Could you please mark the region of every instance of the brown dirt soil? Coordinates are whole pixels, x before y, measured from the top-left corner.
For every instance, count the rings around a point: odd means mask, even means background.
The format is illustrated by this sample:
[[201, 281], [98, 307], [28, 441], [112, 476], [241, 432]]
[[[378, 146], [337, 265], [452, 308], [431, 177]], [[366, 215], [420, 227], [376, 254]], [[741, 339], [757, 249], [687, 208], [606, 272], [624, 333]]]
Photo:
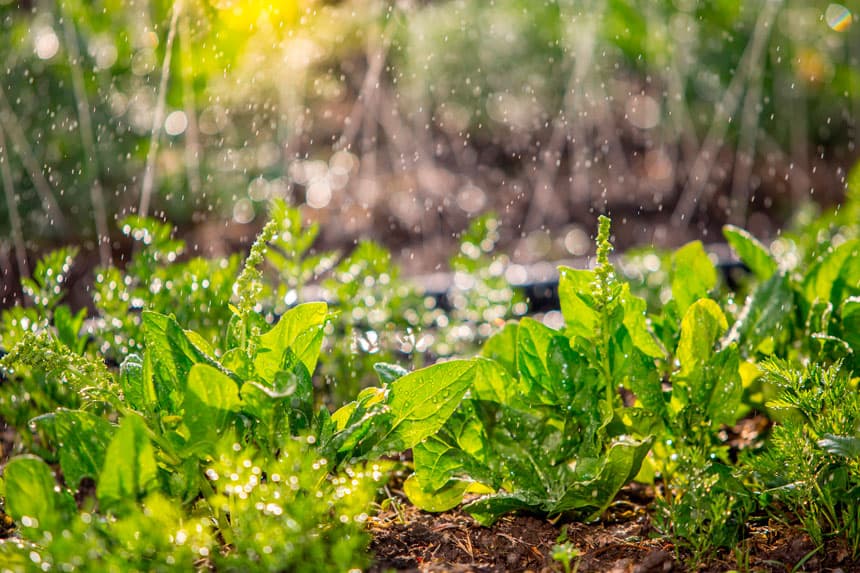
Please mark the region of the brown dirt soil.
[[[860, 573], [860, 560], [853, 560], [845, 548], [835, 542], [812, 554], [814, 546], [808, 537], [794, 529], [773, 524], [751, 526], [747, 540], [736, 551], [724, 551], [709, 563], [690, 566], [676, 556], [671, 543], [659, 537], [643, 504], [638, 503], [643, 492], [628, 488], [620, 501], [613, 505], [600, 522], [592, 524], [566, 523], [567, 538], [580, 552], [578, 572], [647, 573], [688, 571], [707, 572], [745, 571], [782, 572], [800, 571], [838, 573]], [[371, 525], [372, 540], [371, 549], [377, 557], [370, 573], [390, 571], [433, 572], [500, 572], [531, 571], [541, 573], [564, 570], [551, 556], [552, 548], [566, 526], [531, 516], [504, 517], [492, 527], [482, 527], [460, 510], [431, 515], [409, 505], [397, 491], [394, 504], [379, 513]], [[738, 563], [736, 555], [746, 561]]]

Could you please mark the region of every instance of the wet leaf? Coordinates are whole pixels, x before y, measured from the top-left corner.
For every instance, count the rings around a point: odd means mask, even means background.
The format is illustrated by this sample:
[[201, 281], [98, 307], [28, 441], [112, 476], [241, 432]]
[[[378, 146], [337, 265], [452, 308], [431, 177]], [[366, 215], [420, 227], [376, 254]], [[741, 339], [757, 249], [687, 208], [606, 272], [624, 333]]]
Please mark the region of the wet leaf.
[[777, 263], [770, 255], [766, 247], [751, 234], [747, 231], [732, 225], [725, 225], [723, 229], [723, 234], [730, 245], [740, 259], [760, 281], [767, 281], [778, 269]]
[[264, 380], [271, 382], [277, 371], [283, 369], [283, 363], [287, 349], [291, 349], [311, 374], [314, 370], [318, 359], [322, 337], [322, 327], [327, 317], [327, 305], [323, 303], [307, 303], [295, 307], [287, 311], [273, 328], [260, 336], [254, 362], [257, 371]]
[[198, 452], [208, 452], [228, 427], [240, 405], [239, 388], [233, 380], [215, 368], [204, 364], [196, 364], [190, 371], [183, 405], [184, 411], [183, 421], [189, 432], [189, 448]]
[[57, 486], [52, 469], [38, 457], [29, 454], [12, 458], [4, 467], [5, 495], [5, 511], [27, 530], [31, 529], [42, 530], [53, 530], [62, 525], [69, 504], [65, 498], [55, 490]]
[[411, 503], [422, 510], [430, 512], [443, 512], [454, 508], [462, 502], [463, 496], [469, 486], [468, 481], [452, 480], [440, 488], [429, 490], [424, 490], [417, 474], [413, 474], [404, 482], [403, 489]]
[[393, 416], [392, 425], [387, 441], [398, 444], [399, 448], [411, 448], [422, 440], [438, 431], [454, 411], [468, 388], [472, 384], [476, 362], [472, 360], [455, 360], [438, 364], [415, 371], [393, 382], [389, 388], [390, 395], [386, 403]]
[[671, 289], [681, 317], [696, 300], [706, 297], [711, 290], [716, 286], [717, 280], [716, 270], [700, 241], [694, 241], [675, 251], [672, 260]]
[[108, 447], [103, 466], [99, 475], [97, 493], [98, 500], [106, 508], [118, 508], [135, 501], [147, 493], [158, 487], [158, 470], [155, 458], [155, 450], [147, 434], [146, 425], [140, 417], [132, 414], [123, 418], [118, 429]]

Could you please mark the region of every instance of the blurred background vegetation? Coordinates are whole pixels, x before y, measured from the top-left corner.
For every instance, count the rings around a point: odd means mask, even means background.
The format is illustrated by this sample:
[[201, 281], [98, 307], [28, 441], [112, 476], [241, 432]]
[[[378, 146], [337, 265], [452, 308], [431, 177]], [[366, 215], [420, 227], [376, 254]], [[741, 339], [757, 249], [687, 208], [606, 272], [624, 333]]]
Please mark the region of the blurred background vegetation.
[[408, 271], [432, 271], [452, 253], [457, 236], [477, 214], [493, 209], [500, 216], [500, 244], [518, 263], [587, 254], [596, 214], [609, 211], [616, 219], [617, 244], [679, 244], [692, 238], [717, 239], [716, 231], [725, 221], [747, 226], [756, 234], [774, 236], [803, 202], [838, 203], [844, 192], [846, 174], [856, 157], [857, 120], [860, 116], [860, 26], [857, 5], [805, 0], [448, 0], [283, 0], [0, 0], [0, 184], [0, 258], [5, 306], [38, 253], [60, 244], [78, 243], [93, 265], [124, 260], [131, 246], [116, 222], [127, 214], [151, 214], [171, 222], [193, 251], [222, 255], [247, 245], [259, 227], [269, 199], [279, 197], [298, 207], [307, 221], [319, 223], [318, 247], [349, 250], [358, 238], [381, 241]]

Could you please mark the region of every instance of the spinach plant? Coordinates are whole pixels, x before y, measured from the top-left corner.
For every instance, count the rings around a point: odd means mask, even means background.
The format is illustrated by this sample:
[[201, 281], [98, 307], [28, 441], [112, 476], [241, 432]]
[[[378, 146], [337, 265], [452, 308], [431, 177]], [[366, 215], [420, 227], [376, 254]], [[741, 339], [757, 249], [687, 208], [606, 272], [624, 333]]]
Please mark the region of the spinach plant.
[[235, 305], [221, 301], [230, 317], [218, 344], [196, 331], [183, 328], [174, 316], [144, 309], [133, 327], [140, 337], [134, 346], [115, 349], [126, 353], [117, 371], [63, 342], [63, 330], [46, 319], [24, 334], [0, 364], [8, 378], [4, 386], [15, 390], [48, 379], [69, 398], [43, 403], [41, 413], [17, 429], [37, 436], [28, 452], [13, 458], [5, 465], [1, 492], [6, 510], [19, 525], [19, 537], [0, 543], [0, 550], [10, 563], [38, 562], [56, 568], [138, 569], [210, 566], [227, 570], [341, 569], [364, 563], [366, 509], [386, 472], [368, 462], [383, 454], [416, 446], [440, 428], [471, 384], [476, 367], [475, 361], [451, 361], [393, 378], [384, 370], [382, 387], [370, 389], [333, 415], [324, 407], [318, 410], [312, 380], [319, 358], [329, 313], [326, 303], [307, 303], [290, 308], [270, 325], [258, 311], [264, 288], [260, 266], [281, 225], [276, 217], [263, 229], [234, 285]]
[[566, 332], [557, 332], [528, 317], [510, 325], [487, 341], [476, 364], [476, 376], [465, 399], [440, 432], [414, 447], [415, 472], [406, 483], [406, 491], [413, 503], [428, 510], [441, 511], [459, 504], [467, 491], [484, 492], [480, 497], [466, 504], [465, 509], [482, 523], [488, 524], [509, 511], [526, 510], [553, 516], [569, 512], [585, 517], [596, 516], [611, 502], [620, 488], [636, 475], [652, 441], [654, 417], [643, 409], [623, 406], [618, 390], [621, 383], [645, 374], [653, 357], [663, 352], [645, 324], [644, 301], [634, 298], [617, 280], [609, 261], [609, 219], [600, 219], [598, 267], [593, 271], [562, 269], [561, 298], [567, 324]]

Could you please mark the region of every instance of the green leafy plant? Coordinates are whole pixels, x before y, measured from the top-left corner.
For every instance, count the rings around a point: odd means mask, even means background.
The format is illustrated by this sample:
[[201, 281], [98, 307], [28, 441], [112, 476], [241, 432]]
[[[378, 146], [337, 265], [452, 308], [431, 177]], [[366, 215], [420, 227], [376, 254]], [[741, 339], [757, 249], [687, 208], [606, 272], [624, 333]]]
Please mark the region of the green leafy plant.
[[[704, 247], [696, 241], [662, 258], [661, 277], [651, 294], [622, 279], [610, 261], [610, 220], [600, 218], [594, 270], [560, 269], [559, 294], [565, 325], [557, 331], [530, 317], [505, 323], [519, 305], [490, 251], [497, 228], [490, 217], [476, 221], [452, 263], [461, 284], [481, 285], [476, 293], [455, 291], [451, 313], [433, 307], [397, 275], [387, 250], [366, 242], [347, 255], [313, 252], [314, 228], [304, 226], [297, 211], [275, 201], [272, 214], [245, 260], [184, 258], [182, 245], [161, 222], [130, 218], [122, 228], [139, 245], [125, 270], [108, 268], [97, 271], [94, 317], [63, 304], [63, 286], [73, 263], [74, 250], [52, 252], [39, 263], [26, 287], [30, 306], [11, 309], [1, 316], [0, 417], [18, 434], [0, 480], [3, 511], [16, 522], [13, 536], [0, 542], [0, 557], [14, 569], [168, 570], [193, 567], [226, 570], [344, 569], [367, 565], [365, 521], [394, 462], [381, 460], [412, 449], [414, 470], [402, 487], [413, 504], [433, 512], [460, 506], [485, 525], [515, 511], [557, 518], [598, 519], [623, 486], [636, 479], [655, 483], [654, 523], [691, 569], [741, 541], [751, 514], [801, 526], [819, 546], [836, 538], [857, 556], [860, 517], [853, 502], [860, 490], [860, 405], [857, 401], [858, 245], [850, 227], [797, 257], [782, 257], [783, 243], [768, 247], [741, 229], [725, 228], [725, 236], [751, 273], [735, 293], [722, 284]], [[739, 418], [759, 410], [776, 423], [764, 450], [732, 450], [725, 437]], [[560, 538], [553, 557], [566, 569], [577, 568], [575, 548]], [[331, 303], [300, 300], [312, 281], [320, 281]], [[377, 349], [361, 348], [359, 338], [379, 332]], [[466, 355], [486, 336], [476, 358], [449, 359], [449, 354]], [[411, 335], [434, 336], [422, 348]], [[334, 397], [327, 381], [342, 387]]]
[[[553, 560], [561, 564], [566, 573], [577, 573], [579, 569], [581, 552], [574, 547], [572, 543], [567, 542], [558, 543], [553, 546], [551, 556]], [[575, 563], [572, 567], [571, 565], [575, 560]]]
[[617, 386], [624, 380], [640, 374], [620, 358], [623, 351], [636, 356], [644, 367], [648, 359], [639, 346], [654, 354], [661, 351], [644, 323], [644, 301], [633, 299], [622, 285], [618, 284], [609, 261], [609, 220], [603, 217], [598, 238], [599, 251], [598, 266], [594, 271], [563, 270], [560, 292], [563, 310], [568, 321], [567, 333], [559, 333], [527, 317], [509, 326], [486, 342], [469, 395], [439, 433], [414, 448], [415, 472], [405, 485], [411, 501], [422, 508], [441, 512], [461, 502], [465, 492], [479, 484], [482, 491], [491, 490], [464, 507], [481, 523], [490, 524], [505, 512], [524, 510], [550, 515], [572, 512], [584, 517], [598, 516], [613, 499], [618, 490], [636, 474], [653, 438], [648, 411], [622, 406]]
[[833, 213], [799, 226], [798, 230], [779, 239], [769, 248], [741, 229], [729, 226], [724, 229], [724, 235], [741, 260], [752, 271], [755, 281], [732, 329], [730, 339], [737, 342], [745, 356], [792, 358], [796, 356], [825, 363], [842, 362], [844, 367], [855, 373], [860, 372], [860, 339], [857, 334], [860, 324], [860, 226], [856, 217], [860, 203], [860, 168], [854, 168], [849, 178], [847, 203]]
[[199, 332], [183, 328], [174, 316], [143, 309], [136, 324], [124, 326], [140, 334], [133, 353], [127, 351], [118, 370], [108, 369], [101, 360], [74, 352], [59, 338], [62, 331], [45, 320], [36, 332], [26, 332], [0, 363], [7, 377], [4, 388], [17, 389], [48, 381], [61, 397], [43, 404], [33, 420], [19, 420], [18, 432], [35, 433], [29, 452], [12, 458], [4, 467], [3, 490], [6, 511], [19, 525], [19, 537], [0, 545], [10, 563], [36, 562], [60, 568], [89, 563], [96, 569], [114, 569], [124, 564], [131, 569], [189, 567], [201, 561], [226, 570], [285, 570], [301, 566], [321, 569], [359, 567], [365, 559], [367, 507], [387, 473], [365, 461], [418, 445], [440, 428], [472, 383], [475, 361], [451, 361], [406, 374], [395, 367], [381, 368], [383, 386], [366, 390], [357, 400], [331, 415], [325, 407], [318, 409], [312, 381], [329, 315], [326, 303], [307, 303], [288, 309], [272, 325], [257, 311], [264, 290], [260, 268], [270, 240], [279, 232], [279, 219], [274, 219], [260, 235], [233, 287], [236, 301], [218, 347]]
[[762, 493], [770, 513], [782, 521], [797, 519], [818, 547], [829, 538], [839, 538], [856, 558], [860, 553], [860, 516], [856, 502], [860, 487], [860, 403], [856, 379], [852, 381], [839, 363], [827, 367], [813, 363], [798, 368], [782, 360], [773, 359], [762, 364], [767, 380], [778, 387], [778, 394], [769, 406], [781, 414], [781, 420], [775, 427], [767, 448], [760, 455], [748, 457], [745, 461], [764, 488]]

